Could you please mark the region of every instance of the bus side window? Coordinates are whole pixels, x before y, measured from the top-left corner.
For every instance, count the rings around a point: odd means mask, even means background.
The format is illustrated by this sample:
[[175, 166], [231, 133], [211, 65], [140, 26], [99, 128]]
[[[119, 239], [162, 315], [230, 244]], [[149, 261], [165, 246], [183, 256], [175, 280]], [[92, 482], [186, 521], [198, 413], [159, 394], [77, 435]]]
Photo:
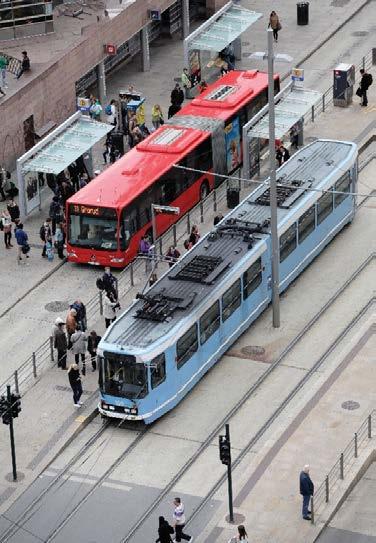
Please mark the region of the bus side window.
[[161, 192], [161, 196], [160, 200], [162, 205], [168, 205], [174, 200], [175, 200], [182, 191], [181, 174], [181, 170], [176, 168], [172, 168], [161, 177], [159, 184]]

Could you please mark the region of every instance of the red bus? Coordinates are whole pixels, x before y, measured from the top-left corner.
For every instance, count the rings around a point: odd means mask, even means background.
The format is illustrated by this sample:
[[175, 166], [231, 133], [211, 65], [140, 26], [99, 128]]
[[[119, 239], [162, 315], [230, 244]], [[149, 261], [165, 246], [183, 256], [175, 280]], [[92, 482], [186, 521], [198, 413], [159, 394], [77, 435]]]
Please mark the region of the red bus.
[[[100, 266], [124, 267], [137, 255], [141, 238], [145, 233], [151, 237], [151, 203], [179, 207], [181, 216], [203, 199], [222, 179], [215, 179], [213, 171], [220, 174], [230, 174], [241, 166], [241, 127], [267, 103], [267, 74], [256, 71], [244, 72], [234, 70], [209, 86], [205, 92], [193, 100], [176, 115], [73, 196], [67, 202], [67, 255], [69, 261]], [[166, 231], [179, 215], [157, 215], [157, 231], [159, 235]], [[178, 165], [207, 172], [203, 174], [173, 167]], [[275, 92], [279, 87], [279, 78], [275, 75]]]

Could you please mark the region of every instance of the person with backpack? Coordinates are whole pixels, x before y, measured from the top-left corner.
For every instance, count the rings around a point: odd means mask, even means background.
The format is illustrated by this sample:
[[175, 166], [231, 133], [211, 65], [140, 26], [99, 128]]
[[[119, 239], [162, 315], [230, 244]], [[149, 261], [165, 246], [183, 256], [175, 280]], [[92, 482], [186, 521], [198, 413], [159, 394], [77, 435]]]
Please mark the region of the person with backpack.
[[158, 539], [156, 539], [155, 543], [172, 543], [171, 533], [172, 534], [174, 533], [174, 529], [163, 516], [159, 516]]
[[63, 219], [63, 212], [62, 207], [59, 201], [59, 197], [58, 196], [54, 196], [50, 205], [49, 212], [49, 218], [50, 216], [52, 222], [51, 227], [52, 225], [52, 235], [55, 235], [56, 229], [56, 225], [62, 221]]
[[82, 331], [86, 331], [87, 327], [86, 307], [85, 306], [80, 299], [77, 299], [70, 307], [70, 308], [75, 310], [76, 312], [76, 318], [78, 326]]
[[116, 102], [115, 100], [111, 100], [110, 104], [108, 104], [105, 108], [106, 120], [107, 122], [115, 127], [117, 124], [117, 117]]
[[372, 75], [366, 72], [365, 69], [360, 69], [361, 79], [359, 88], [356, 93], [361, 99], [361, 106], [365, 107], [368, 105], [368, 101], [367, 92], [370, 86], [372, 85], [373, 81]]

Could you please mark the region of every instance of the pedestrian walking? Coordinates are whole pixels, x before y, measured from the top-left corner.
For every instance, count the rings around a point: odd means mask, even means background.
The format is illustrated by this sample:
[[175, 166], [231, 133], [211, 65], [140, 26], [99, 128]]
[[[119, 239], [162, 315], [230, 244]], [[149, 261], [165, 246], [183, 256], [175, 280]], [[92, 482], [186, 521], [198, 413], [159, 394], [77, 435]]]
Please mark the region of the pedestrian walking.
[[22, 262], [22, 255], [25, 255], [26, 258], [30, 258], [28, 254], [30, 250], [30, 247], [28, 243], [28, 237], [27, 233], [23, 230], [23, 224], [19, 223], [16, 228], [15, 233], [15, 235], [18, 247], [17, 259], [19, 264], [21, 260]]
[[77, 326], [76, 331], [72, 334], [71, 339], [72, 348], [71, 346], [72, 354], [74, 355], [76, 364], [79, 365], [80, 357], [82, 364], [82, 374], [85, 375], [86, 373], [86, 358], [87, 339], [85, 333]]
[[278, 41], [278, 33], [282, 28], [279, 18], [275, 11], [272, 11], [270, 15], [269, 20], [268, 28], [272, 28], [274, 41], [276, 44]]
[[70, 307], [71, 309], [75, 309], [76, 311], [76, 317], [77, 323], [79, 327], [82, 331], [86, 331], [87, 327], [87, 323], [86, 308], [82, 301], [78, 299], [72, 303]]
[[117, 300], [118, 298], [118, 283], [116, 278], [111, 272], [111, 267], [105, 267], [105, 271], [102, 277], [97, 280], [97, 286], [100, 290], [104, 290], [111, 293], [113, 297]]
[[278, 163], [278, 166], [281, 167], [282, 163], [286, 162], [290, 158], [290, 154], [288, 150], [282, 145], [280, 145], [277, 150], [276, 153], [276, 159]]
[[164, 124], [163, 113], [161, 108], [159, 104], [155, 104], [152, 108], [152, 122], [154, 129], [158, 129], [160, 125]]
[[299, 131], [297, 125], [293, 125], [291, 129], [290, 130], [290, 137], [291, 149], [295, 148], [297, 150], [299, 146]]
[[83, 391], [82, 388], [82, 384], [78, 364], [70, 364], [68, 371], [68, 376], [69, 382], [73, 392], [73, 399], [75, 407], [81, 408], [82, 403], [80, 400]]
[[311, 520], [311, 512], [309, 509], [309, 505], [311, 497], [314, 493], [314, 485], [310, 477], [309, 473], [310, 469], [309, 465], [305, 465], [300, 475], [300, 493], [303, 498], [302, 511], [302, 515], [303, 519], [307, 520]]
[[182, 107], [180, 106], [183, 104], [184, 100], [184, 92], [181, 87], [179, 83], [176, 83], [176, 84], [173, 90], [172, 90], [170, 98], [171, 98], [171, 104]]
[[57, 351], [57, 366], [61, 368], [62, 370], [66, 370], [67, 352], [68, 347], [66, 334], [64, 329], [65, 325], [64, 320], [59, 317], [55, 321], [53, 329], [53, 334], [54, 347]]
[[106, 119], [107, 122], [115, 127], [117, 124], [117, 116], [116, 101], [113, 99], [106, 107], [105, 109]]
[[239, 525], [238, 528], [238, 533], [230, 539], [228, 543], [249, 543], [248, 538], [247, 532], [246, 531], [244, 525]]
[[87, 349], [90, 355], [91, 362], [92, 366], [92, 369], [93, 373], [96, 369], [97, 353], [97, 348], [101, 339], [102, 339], [101, 336], [97, 335], [97, 334], [94, 330], [92, 331], [91, 331], [88, 337]]
[[171, 534], [175, 533], [174, 532], [174, 529], [163, 516], [159, 516], [158, 539], [156, 539], [155, 543], [172, 543]]
[[12, 230], [12, 221], [8, 210], [4, 210], [2, 213], [1, 223], [4, 234], [4, 241], [6, 249], [9, 249], [13, 247], [12, 242], [11, 244]]
[[9, 63], [8, 59], [4, 56], [5, 55], [0, 54], [0, 69], [1, 83], [1, 87], [6, 88], [8, 87], [6, 79], [6, 73], [7, 67]]
[[59, 223], [56, 228], [55, 233], [55, 246], [57, 250], [58, 256], [62, 261], [65, 258], [64, 253], [65, 234], [64, 231], [63, 223]]
[[114, 298], [111, 292], [106, 292], [103, 299], [103, 315], [105, 319], [105, 325], [107, 329], [116, 319], [116, 309], [120, 309], [120, 305], [118, 301]]
[[361, 106], [366, 106], [368, 105], [368, 101], [367, 92], [370, 86], [372, 85], [373, 81], [372, 75], [366, 72], [365, 69], [360, 69], [361, 79], [359, 88], [357, 89], [356, 93], [361, 99]]
[[166, 254], [166, 259], [169, 263], [169, 267], [171, 268], [177, 261], [180, 257], [181, 256], [180, 253], [176, 247], [172, 246], [170, 246], [167, 253]]
[[51, 228], [52, 234], [54, 237], [56, 230], [56, 225], [62, 221], [63, 219], [63, 210], [59, 200], [59, 196], [54, 196], [52, 199], [49, 209], [49, 216], [51, 219]]
[[71, 337], [75, 332], [77, 328], [78, 323], [77, 318], [77, 313], [76, 309], [69, 309], [66, 319], [66, 330], [68, 338], [68, 349], [70, 349], [72, 345], [71, 341]]
[[181, 81], [182, 85], [185, 90], [185, 97], [188, 98], [189, 90], [191, 87], [191, 81], [189, 77], [188, 69], [186, 68], [184, 68], [181, 77]]
[[198, 241], [200, 237], [199, 231], [197, 225], [193, 225], [191, 229], [190, 238], [189, 236], [189, 241], [191, 244], [191, 246], [195, 245]]
[[16, 223], [16, 222], [20, 217], [20, 212], [19, 207], [15, 201], [13, 200], [15, 199], [11, 199], [9, 204], [7, 205], [7, 209], [9, 212], [12, 222]]
[[30, 71], [30, 60], [26, 51], [23, 51], [22, 53], [21, 68], [17, 76], [16, 75], [16, 79], [19, 79], [24, 72], [29, 71]]
[[102, 107], [100, 103], [99, 99], [93, 97], [92, 101], [92, 105], [90, 106], [89, 113], [92, 119], [95, 120], [100, 121], [100, 119], [102, 111]]
[[47, 244], [49, 241], [52, 245], [52, 222], [50, 217], [48, 217], [40, 228], [40, 238], [43, 242], [43, 247], [42, 254], [41, 256], [45, 258], [47, 257]]
[[176, 497], [173, 502], [174, 506], [174, 511], [173, 515], [174, 523], [174, 527], [176, 536], [175, 541], [178, 543], [182, 540], [193, 542], [193, 537], [184, 533], [183, 531], [185, 524], [185, 510], [184, 505], [179, 497]]

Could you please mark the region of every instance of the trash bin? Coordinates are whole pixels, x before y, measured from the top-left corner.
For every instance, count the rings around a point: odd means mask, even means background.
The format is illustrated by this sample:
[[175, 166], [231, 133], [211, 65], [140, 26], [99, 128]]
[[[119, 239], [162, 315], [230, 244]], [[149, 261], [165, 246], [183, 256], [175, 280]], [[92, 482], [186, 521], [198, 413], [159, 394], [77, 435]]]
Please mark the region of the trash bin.
[[118, 149], [122, 156], [123, 154], [124, 156], [124, 136], [123, 132], [117, 131], [115, 131], [115, 130], [110, 133], [112, 142], [116, 148], [117, 149]]
[[240, 192], [239, 188], [227, 188], [227, 195], [226, 193], [227, 199], [227, 206], [230, 210], [234, 208], [239, 204], [240, 200]]
[[297, 4], [297, 24], [300, 25], [307, 25], [309, 21], [309, 2], [300, 2], [298, 3]]

